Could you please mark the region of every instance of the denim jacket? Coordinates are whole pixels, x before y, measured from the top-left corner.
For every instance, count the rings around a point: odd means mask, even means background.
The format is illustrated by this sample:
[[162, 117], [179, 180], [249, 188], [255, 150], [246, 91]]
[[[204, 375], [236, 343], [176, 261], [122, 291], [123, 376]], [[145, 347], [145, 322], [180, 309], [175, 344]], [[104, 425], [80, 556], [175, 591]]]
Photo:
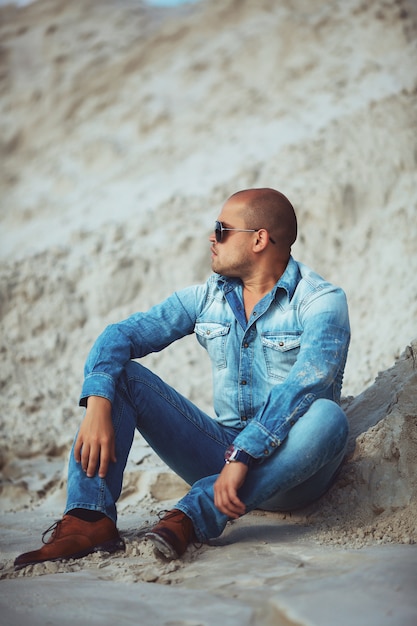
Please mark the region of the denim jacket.
[[234, 444], [259, 460], [273, 453], [286, 437], [291, 427], [319, 397], [339, 401], [350, 336], [347, 302], [344, 292], [326, 281], [306, 266], [291, 257], [285, 271], [272, 290], [258, 302], [248, 322], [245, 317], [241, 280], [212, 274], [205, 284], [186, 288], [175, 293], [146, 312], [138, 312], [122, 322], [108, 326], [94, 344], [85, 365], [85, 377], [80, 403], [84, 406], [89, 395], [103, 396], [113, 401], [116, 382], [125, 364], [129, 361], [163, 349], [176, 340], [194, 332], [201, 346], [207, 350], [212, 363], [215, 420], [240, 430]]

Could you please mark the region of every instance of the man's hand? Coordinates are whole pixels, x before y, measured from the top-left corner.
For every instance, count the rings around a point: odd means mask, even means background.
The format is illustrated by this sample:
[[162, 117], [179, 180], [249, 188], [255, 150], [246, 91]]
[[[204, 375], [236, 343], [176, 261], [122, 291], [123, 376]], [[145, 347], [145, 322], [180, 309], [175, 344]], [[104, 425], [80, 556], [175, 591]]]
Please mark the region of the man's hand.
[[88, 477], [93, 477], [99, 464], [99, 469], [98, 474], [100, 478], [104, 478], [108, 470], [109, 462], [116, 462], [115, 447], [114, 430], [111, 417], [111, 402], [105, 398], [94, 396], [89, 396], [87, 403], [87, 410], [79, 431], [74, 450], [74, 456], [77, 463], [81, 462], [82, 467]]
[[246, 510], [245, 504], [239, 498], [237, 494], [238, 490], [244, 483], [248, 470], [248, 466], [241, 462], [233, 462], [225, 465], [214, 485], [214, 503], [218, 510], [234, 520], [244, 514]]

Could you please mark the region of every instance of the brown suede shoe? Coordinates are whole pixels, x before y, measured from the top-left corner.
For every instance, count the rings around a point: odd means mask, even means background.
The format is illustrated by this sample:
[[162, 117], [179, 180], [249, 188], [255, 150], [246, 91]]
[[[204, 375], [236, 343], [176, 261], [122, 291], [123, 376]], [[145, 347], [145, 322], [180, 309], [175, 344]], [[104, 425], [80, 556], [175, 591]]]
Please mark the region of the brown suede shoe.
[[[81, 558], [93, 552], [103, 551], [111, 553], [125, 549], [124, 541], [120, 536], [113, 521], [107, 517], [95, 522], [87, 522], [70, 515], [65, 515], [62, 520], [58, 521], [42, 534], [42, 540], [45, 545], [38, 550], [22, 554], [15, 559], [14, 564], [17, 569], [27, 565], [40, 563], [46, 561], [52, 561]], [[45, 543], [44, 538], [47, 533], [53, 531], [51, 536]]]
[[167, 559], [171, 560], [176, 559], [183, 555], [190, 543], [197, 541], [192, 520], [180, 510], [174, 509], [171, 511], [167, 512], [157, 525], [144, 536], [151, 540], [156, 550], [163, 554]]

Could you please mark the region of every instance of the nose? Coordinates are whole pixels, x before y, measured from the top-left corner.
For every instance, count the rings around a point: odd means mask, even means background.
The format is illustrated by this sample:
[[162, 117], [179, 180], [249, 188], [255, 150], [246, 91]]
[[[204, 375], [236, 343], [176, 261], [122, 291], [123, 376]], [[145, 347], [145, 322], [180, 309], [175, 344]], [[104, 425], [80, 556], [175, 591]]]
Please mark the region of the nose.
[[216, 240], [215, 237], [214, 231], [210, 234], [209, 239], [210, 243], [214, 244]]

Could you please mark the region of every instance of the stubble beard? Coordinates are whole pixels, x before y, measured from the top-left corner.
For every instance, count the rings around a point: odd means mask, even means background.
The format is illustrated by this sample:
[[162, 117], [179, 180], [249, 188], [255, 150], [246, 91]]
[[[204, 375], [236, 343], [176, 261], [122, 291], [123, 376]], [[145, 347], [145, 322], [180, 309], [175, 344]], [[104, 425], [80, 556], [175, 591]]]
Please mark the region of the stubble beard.
[[240, 278], [242, 274], [242, 262], [236, 262], [222, 263], [219, 259], [217, 255], [212, 261], [212, 268], [213, 272], [226, 277], [233, 278]]

